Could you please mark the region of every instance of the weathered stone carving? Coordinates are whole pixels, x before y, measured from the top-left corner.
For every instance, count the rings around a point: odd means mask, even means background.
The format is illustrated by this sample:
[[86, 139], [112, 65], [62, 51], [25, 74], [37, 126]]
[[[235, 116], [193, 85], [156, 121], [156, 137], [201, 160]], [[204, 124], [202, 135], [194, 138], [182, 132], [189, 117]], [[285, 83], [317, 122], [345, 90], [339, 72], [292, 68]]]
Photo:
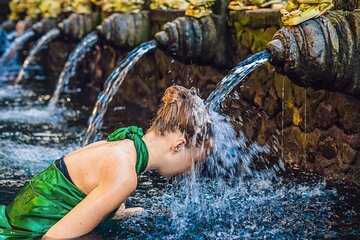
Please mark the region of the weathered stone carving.
[[215, 9], [219, 10], [212, 15], [198, 19], [190, 17], [180, 17], [171, 22], [166, 23], [163, 27], [163, 30], [155, 35], [155, 39], [159, 42], [161, 48], [170, 54], [185, 62], [195, 62], [202, 65], [225, 66], [229, 63], [229, 55], [228, 51], [229, 43], [228, 39], [227, 14], [227, 8], [229, 1], [218, 1], [215, 8]]
[[96, 27], [100, 22], [99, 14], [95, 13], [89, 14], [74, 14], [76, 13], [72, 14], [66, 19], [59, 23], [58, 26], [61, 30], [63, 34], [68, 35], [75, 39], [81, 39], [88, 33], [94, 30]]
[[5, 20], [2, 24], [1, 22], [0, 29], [2, 29], [7, 32], [9, 32], [15, 30], [16, 23], [14, 21], [8, 20], [6, 22]]
[[142, 11], [138, 13], [115, 13], [110, 16], [103, 21], [101, 25], [97, 28], [107, 40], [112, 42], [118, 47], [127, 49], [136, 47], [141, 43], [150, 39], [151, 33], [151, 25], [148, 11]]
[[331, 12], [325, 16], [322, 16], [316, 19], [305, 22], [300, 25], [289, 28], [283, 28], [275, 34], [274, 39], [268, 46], [273, 55], [271, 62], [277, 66], [279, 72], [285, 74], [295, 83], [301, 86], [340, 92], [353, 95], [360, 96], [360, 12]]
[[32, 27], [32, 28], [37, 34], [41, 35], [47, 32], [56, 27], [57, 27], [57, 24], [56, 19], [51, 18], [49, 19], [44, 19], [39, 22], [35, 23]]

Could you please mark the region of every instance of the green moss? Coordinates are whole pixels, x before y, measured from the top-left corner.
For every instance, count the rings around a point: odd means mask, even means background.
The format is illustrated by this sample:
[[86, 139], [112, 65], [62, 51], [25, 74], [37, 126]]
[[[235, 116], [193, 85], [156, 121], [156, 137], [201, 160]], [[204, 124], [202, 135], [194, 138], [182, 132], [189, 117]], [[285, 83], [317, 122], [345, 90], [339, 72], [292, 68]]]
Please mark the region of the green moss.
[[242, 46], [248, 49], [250, 49], [252, 47], [254, 39], [253, 33], [251, 31], [247, 30], [242, 34], [241, 41]]
[[242, 13], [241, 17], [238, 18], [239, 23], [243, 26], [247, 26], [251, 21], [251, 17], [249, 15], [243, 14]]
[[264, 29], [254, 29], [249, 32], [253, 35], [254, 41], [251, 47], [251, 51], [254, 53], [260, 52], [261, 51], [265, 49], [267, 45], [268, 41], [263, 37], [264, 35]]
[[238, 22], [234, 22], [234, 26], [236, 33], [236, 37], [237, 41], [241, 41], [242, 35], [244, 31], [244, 29], [243, 25], [242, 25]]

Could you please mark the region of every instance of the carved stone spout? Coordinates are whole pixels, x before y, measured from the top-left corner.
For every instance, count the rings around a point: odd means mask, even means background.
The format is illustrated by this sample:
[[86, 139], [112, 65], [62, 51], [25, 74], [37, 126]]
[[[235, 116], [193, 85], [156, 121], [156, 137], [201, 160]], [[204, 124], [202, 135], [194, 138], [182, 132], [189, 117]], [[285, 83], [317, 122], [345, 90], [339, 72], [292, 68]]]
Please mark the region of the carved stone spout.
[[57, 23], [55, 19], [51, 18], [49, 19], [44, 19], [39, 22], [35, 23], [32, 27], [32, 28], [37, 34], [41, 35], [46, 33], [52, 29], [56, 27], [57, 27]]
[[199, 19], [191, 17], [180, 17], [171, 22], [165, 24], [160, 32], [155, 35], [155, 39], [159, 42], [160, 47], [171, 55], [185, 62], [191, 62], [203, 65], [226, 66], [229, 64], [229, 49], [228, 51], [229, 42], [227, 38], [227, 24], [226, 20], [227, 14], [227, 6], [230, 1], [219, 1], [216, 5], [217, 9], [214, 10], [214, 15], [203, 17]]
[[5, 20], [2, 24], [1, 22], [0, 29], [1, 29], [7, 32], [9, 32], [15, 30], [16, 23], [14, 21], [8, 20], [6, 22]]
[[148, 11], [141, 11], [137, 13], [115, 13], [110, 16], [103, 21], [101, 25], [97, 28], [105, 39], [109, 41], [117, 46], [121, 48], [128, 49], [133, 48], [137, 46], [141, 43], [146, 41], [150, 39], [151, 33], [151, 25]]
[[89, 14], [78, 14], [73, 13], [69, 17], [58, 24], [58, 26], [64, 35], [68, 35], [77, 40], [81, 39], [87, 34], [94, 30], [99, 23], [100, 23], [100, 19], [99, 14], [95, 13]]
[[352, 95], [360, 96], [360, 12], [344, 12], [331, 12], [325, 16], [322, 16], [316, 19], [307, 21], [297, 26], [289, 28], [283, 28], [275, 34], [273, 41], [269, 43], [268, 48], [272, 53], [272, 64], [277, 66], [278, 71], [288, 76], [296, 84], [306, 87], [311, 87], [315, 89], [323, 89], [331, 91], [336, 91]]

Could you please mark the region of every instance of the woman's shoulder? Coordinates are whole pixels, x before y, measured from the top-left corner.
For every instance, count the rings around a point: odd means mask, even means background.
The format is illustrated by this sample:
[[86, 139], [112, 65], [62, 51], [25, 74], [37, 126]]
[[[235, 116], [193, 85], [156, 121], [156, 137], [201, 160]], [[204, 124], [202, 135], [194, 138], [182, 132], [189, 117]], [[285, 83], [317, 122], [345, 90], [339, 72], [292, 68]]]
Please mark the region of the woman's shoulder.
[[112, 179], [112, 181], [122, 184], [125, 182], [130, 185], [137, 185], [137, 177], [135, 169], [136, 159], [136, 152], [135, 154], [127, 148], [127, 143], [123, 141], [123, 144], [114, 145], [110, 144], [106, 146], [103, 146], [102, 153], [103, 151], [102, 158], [101, 156], [103, 162], [102, 167], [103, 167], [103, 171], [102, 175], [108, 178]]
[[131, 189], [137, 185], [137, 177], [135, 169], [135, 163], [133, 159], [132, 152], [127, 150], [126, 146], [119, 142], [116, 144], [103, 141], [90, 145], [75, 152], [68, 154], [65, 159], [71, 174], [73, 175], [75, 182], [87, 189], [92, 189], [100, 184], [113, 187], [115, 188], [125, 184], [129, 186]]

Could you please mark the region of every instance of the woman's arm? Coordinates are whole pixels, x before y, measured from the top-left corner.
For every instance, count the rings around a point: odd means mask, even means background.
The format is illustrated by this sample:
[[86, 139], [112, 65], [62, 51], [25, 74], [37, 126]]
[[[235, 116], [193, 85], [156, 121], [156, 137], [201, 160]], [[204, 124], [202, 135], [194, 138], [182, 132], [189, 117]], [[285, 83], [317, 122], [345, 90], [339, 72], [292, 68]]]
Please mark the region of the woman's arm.
[[84, 235], [90, 232], [112, 211], [120, 206], [131, 194], [135, 190], [137, 183], [136, 174], [135, 177], [131, 176], [126, 177], [122, 176], [121, 180], [114, 182], [114, 179], [112, 180], [105, 181], [88, 194], [89, 195], [52, 227], [48, 231], [44, 237], [44, 239], [59, 239], [79, 237]]

